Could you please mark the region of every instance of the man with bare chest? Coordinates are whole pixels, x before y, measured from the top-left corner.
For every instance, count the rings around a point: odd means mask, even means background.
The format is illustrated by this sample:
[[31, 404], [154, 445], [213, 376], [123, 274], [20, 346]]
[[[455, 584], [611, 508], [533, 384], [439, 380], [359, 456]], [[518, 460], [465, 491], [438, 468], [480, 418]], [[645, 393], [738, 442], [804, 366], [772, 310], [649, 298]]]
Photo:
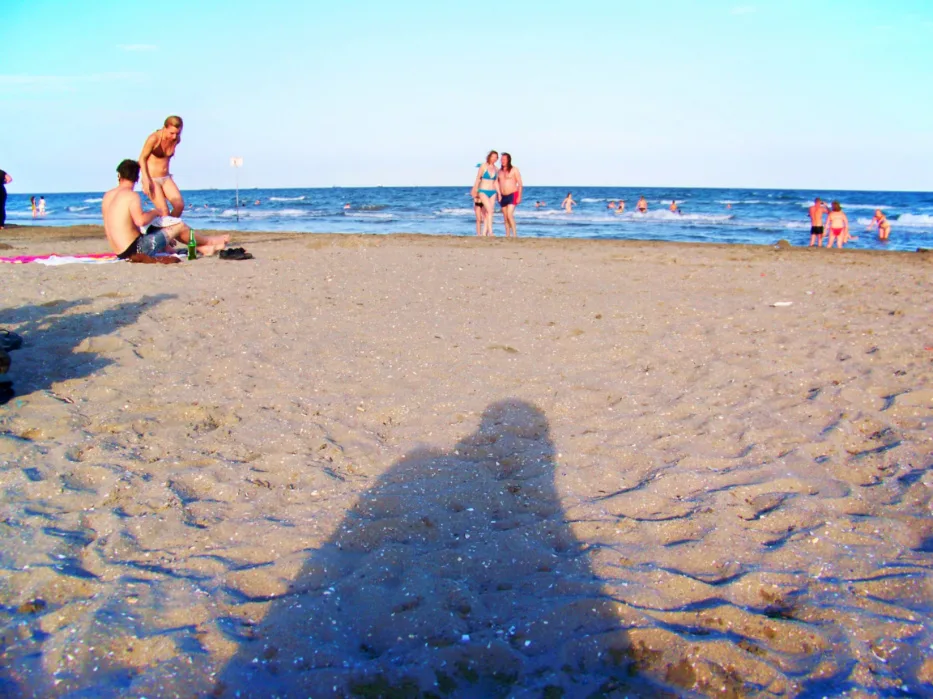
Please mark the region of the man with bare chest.
[[[193, 235], [198, 253], [211, 255], [224, 248], [229, 239], [227, 235], [209, 237], [197, 235], [185, 224], [177, 219], [168, 226], [154, 226], [159, 217], [159, 210], [143, 211], [140, 197], [134, 190], [142, 167], [135, 161], [126, 159], [117, 166], [118, 185], [104, 194], [101, 209], [106, 237], [113, 252], [122, 259], [128, 259], [138, 254], [150, 257], [173, 250], [177, 239], [186, 244]], [[141, 232], [148, 227], [148, 232]]]
[[179, 218], [184, 208], [184, 200], [170, 173], [170, 162], [180, 142], [183, 122], [180, 116], [169, 116], [164, 123], [164, 127], [156, 131], [148, 137], [143, 147], [139, 160], [141, 170], [142, 188], [161, 214]]

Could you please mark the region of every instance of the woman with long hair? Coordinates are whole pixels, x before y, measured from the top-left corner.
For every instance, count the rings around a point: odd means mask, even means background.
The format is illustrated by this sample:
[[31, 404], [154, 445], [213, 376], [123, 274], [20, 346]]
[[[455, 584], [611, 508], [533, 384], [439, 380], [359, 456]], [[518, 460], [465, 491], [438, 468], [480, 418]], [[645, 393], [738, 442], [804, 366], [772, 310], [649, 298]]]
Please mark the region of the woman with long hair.
[[514, 215], [515, 208], [520, 202], [522, 194], [523, 185], [519, 168], [513, 167], [511, 154], [503, 152], [501, 159], [499, 185], [501, 194], [500, 203], [505, 223], [506, 237], [517, 237], [517, 233]]
[[485, 161], [478, 170], [471, 193], [475, 200], [479, 200], [485, 209], [485, 216], [483, 224], [483, 236], [493, 236], [493, 214], [496, 201], [501, 196], [500, 185], [498, 179], [499, 172], [496, 167], [499, 153], [493, 150], [488, 153]]

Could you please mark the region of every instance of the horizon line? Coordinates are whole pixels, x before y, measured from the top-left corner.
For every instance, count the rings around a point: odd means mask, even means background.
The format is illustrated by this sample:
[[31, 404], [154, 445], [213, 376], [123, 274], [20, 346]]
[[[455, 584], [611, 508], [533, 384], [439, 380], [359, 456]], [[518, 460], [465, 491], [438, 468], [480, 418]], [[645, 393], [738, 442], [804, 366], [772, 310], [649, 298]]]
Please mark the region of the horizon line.
[[[904, 193], [933, 194], [933, 191], [924, 189], [856, 189], [825, 187], [820, 188], [806, 187], [745, 186], [701, 186], [679, 185], [602, 185], [580, 184], [575, 185], [557, 184], [537, 184], [525, 186], [526, 189], [540, 188], [575, 189], [589, 188], [618, 189], [717, 190], [780, 191], [819, 192], [825, 191], [863, 193]], [[224, 187], [202, 187], [184, 188], [185, 192], [272, 190], [321, 190], [346, 189], [469, 189], [469, 185], [420, 185], [372, 185], [284, 186]], [[8, 192], [8, 196], [45, 196], [45, 193], [59, 195], [104, 193], [109, 190], [90, 189], [65, 191], [43, 190], [43, 194], [36, 195]]]

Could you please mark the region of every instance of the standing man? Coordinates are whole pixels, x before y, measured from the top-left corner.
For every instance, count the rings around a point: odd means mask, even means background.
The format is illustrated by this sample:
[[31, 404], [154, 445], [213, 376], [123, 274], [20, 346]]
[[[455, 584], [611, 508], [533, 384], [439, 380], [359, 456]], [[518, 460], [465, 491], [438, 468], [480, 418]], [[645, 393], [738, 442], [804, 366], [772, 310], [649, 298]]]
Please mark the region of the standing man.
[[142, 188], [161, 215], [181, 216], [184, 206], [184, 200], [170, 173], [170, 162], [180, 142], [183, 125], [182, 117], [170, 116], [165, 119], [163, 128], [156, 131], [146, 139], [139, 159], [142, 181]]
[[831, 211], [826, 204], [824, 204], [818, 196], [814, 201], [813, 205], [809, 207], [809, 214], [811, 221], [811, 236], [809, 246], [812, 247], [816, 242], [816, 247], [822, 247], [824, 236], [823, 216]]
[[6, 172], [0, 169], [0, 230], [4, 229], [6, 213], [5, 210], [7, 195], [7, 193], [5, 185], [12, 182], [12, 177]]
[[501, 164], [499, 173], [500, 193], [499, 203], [502, 211], [505, 224], [506, 237], [517, 237], [516, 223], [514, 217], [515, 207], [520, 203], [523, 189], [523, 184], [518, 167], [513, 167], [511, 155], [504, 152], [501, 157]]

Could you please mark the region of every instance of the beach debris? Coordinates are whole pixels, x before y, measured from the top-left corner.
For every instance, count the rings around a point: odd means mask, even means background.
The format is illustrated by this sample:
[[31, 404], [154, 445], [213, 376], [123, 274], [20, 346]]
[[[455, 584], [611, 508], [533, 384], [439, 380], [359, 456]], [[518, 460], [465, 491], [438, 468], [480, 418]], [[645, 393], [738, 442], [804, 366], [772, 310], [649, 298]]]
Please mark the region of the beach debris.
[[788, 307], [794, 304], [790, 301], [778, 301], [771, 304], [769, 305], [772, 307]]
[[788, 240], [784, 239], [781, 239], [774, 244], [774, 250], [783, 250], [790, 249], [792, 246]]
[[35, 614], [47, 609], [47, 604], [42, 598], [36, 598], [20, 605], [17, 609], [17, 613], [22, 614]]

